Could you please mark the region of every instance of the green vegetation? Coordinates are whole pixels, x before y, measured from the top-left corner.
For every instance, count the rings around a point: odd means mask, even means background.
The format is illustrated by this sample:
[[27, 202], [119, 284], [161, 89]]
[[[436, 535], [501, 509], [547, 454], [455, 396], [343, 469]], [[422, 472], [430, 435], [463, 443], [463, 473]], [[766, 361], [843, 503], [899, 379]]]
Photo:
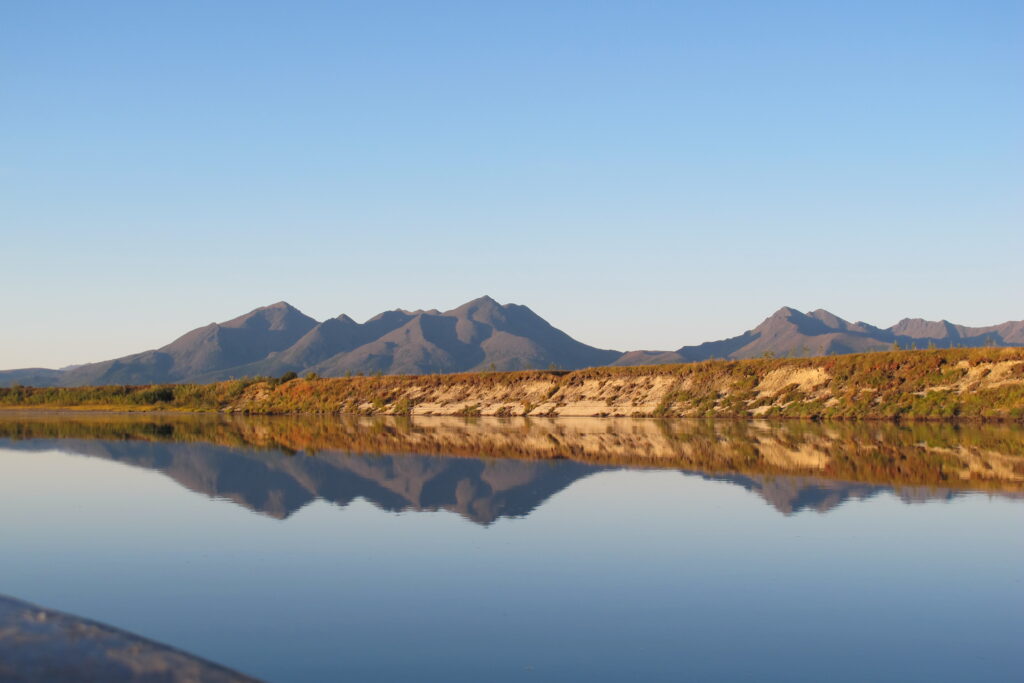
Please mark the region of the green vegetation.
[[271, 378], [260, 377], [209, 384], [144, 385], [140, 386], [125, 385], [63, 388], [59, 387], [47, 388], [18, 387], [0, 388], [0, 407], [62, 408], [125, 410], [163, 410], [206, 411], [217, 410], [241, 398], [248, 387], [259, 384], [268, 386], [279, 381]]
[[314, 413], [493, 415], [592, 415], [662, 417], [762, 417], [821, 419], [949, 420], [953, 419], [1024, 420], [1024, 349], [976, 349], [907, 350], [809, 358], [763, 358], [741, 361], [716, 360], [690, 364], [636, 367], [604, 367], [573, 371], [481, 372], [477, 373], [301, 379], [288, 372], [279, 379], [254, 378], [203, 385], [195, 384], [61, 388], [14, 387], [0, 390], [0, 407], [14, 408], [134, 410], [221, 411], [261, 414]]

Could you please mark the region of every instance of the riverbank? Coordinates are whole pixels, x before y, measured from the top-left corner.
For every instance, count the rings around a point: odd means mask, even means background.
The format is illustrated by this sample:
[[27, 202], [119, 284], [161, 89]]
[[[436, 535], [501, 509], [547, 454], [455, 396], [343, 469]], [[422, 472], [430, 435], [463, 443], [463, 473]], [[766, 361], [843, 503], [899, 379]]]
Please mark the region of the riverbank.
[[0, 408], [142, 411], [157, 410], [264, 414], [333, 413], [395, 415], [641, 417], [687, 417], [930, 420], [1024, 420], [1024, 347], [898, 351], [795, 359], [766, 358], [738, 361], [708, 361], [690, 364], [617, 368], [605, 367], [571, 371], [490, 372], [437, 375], [291, 379], [247, 378], [212, 384], [53, 388], [18, 387], [0, 390]]

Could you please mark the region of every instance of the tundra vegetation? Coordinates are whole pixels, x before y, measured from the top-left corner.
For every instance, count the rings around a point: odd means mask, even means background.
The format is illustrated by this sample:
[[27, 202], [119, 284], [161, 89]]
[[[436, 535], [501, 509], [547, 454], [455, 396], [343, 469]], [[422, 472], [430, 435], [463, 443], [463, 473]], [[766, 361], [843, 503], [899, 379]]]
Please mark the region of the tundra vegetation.
[[209, 384], [130, 385], [58, 388], [14, 387], [0, 390], [0, 407], [50, 409], [167, 410], [261, 414], [323, 413], [410, 415], [508, 416], [682, 417], [913, 420], [1024, 420], [1024, 348], [906, 350], [811, 358], [763, 358], [737, 361], [715, 360], [686, 364], [631, 367], [601, 367], [572, 371], [481, 372], [443, 375], [358, 376], [342, 378], [254, 377]]

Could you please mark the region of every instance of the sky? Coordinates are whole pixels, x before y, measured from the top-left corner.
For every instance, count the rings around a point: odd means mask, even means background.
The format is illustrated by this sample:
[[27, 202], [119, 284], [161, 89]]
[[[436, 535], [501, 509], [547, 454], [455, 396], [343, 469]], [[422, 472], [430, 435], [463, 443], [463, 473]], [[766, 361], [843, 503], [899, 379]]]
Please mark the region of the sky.
[[609, 349], [669, 349], [742, 333], [783, 305], [888, 326], [907, 316], [983, 325], [1024, 317], [1024, 4], [1014, 1], [910, 2], [287, 2], [11, 2], [0, 9], [0, 368], [68, 366], [161, 346], [190, 329], [284, 299], [319, 320], [345, 313], [361, 321], [385, 309], [451, 308], [480, 295], [527, 306], [581, 341]]

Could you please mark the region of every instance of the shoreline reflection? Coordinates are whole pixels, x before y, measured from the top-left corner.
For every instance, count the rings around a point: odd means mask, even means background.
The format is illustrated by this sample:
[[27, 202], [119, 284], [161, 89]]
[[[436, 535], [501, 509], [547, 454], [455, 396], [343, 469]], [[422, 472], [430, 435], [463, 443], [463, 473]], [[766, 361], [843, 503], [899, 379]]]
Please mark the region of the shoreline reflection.
[[1024, 429], [1017, 425], [766, 422], [606, 419], [509, 419], [310, 417], [259, 417], [165, 414], [59, 414], [0, 414], [0, 448], [19, 450], [56, 450], [105, 459], [160, 472], [192, 491], [231, 501], [264, 515], [283, 520], [318, 498], [342, 507], [359, 498], [389, 512], [447, 510], [485, 526], [500, 518], [525, 516], [574, 482], [596, 472], [622, 468], [663, 468], [739, 486], [756, 494], [784, 515], [810, 509], [825, 513], [851, 500], [863, 500], [891, 490], [905, 503], [950, 499], [973, 490], [1014, 498], [1024, 497]]

